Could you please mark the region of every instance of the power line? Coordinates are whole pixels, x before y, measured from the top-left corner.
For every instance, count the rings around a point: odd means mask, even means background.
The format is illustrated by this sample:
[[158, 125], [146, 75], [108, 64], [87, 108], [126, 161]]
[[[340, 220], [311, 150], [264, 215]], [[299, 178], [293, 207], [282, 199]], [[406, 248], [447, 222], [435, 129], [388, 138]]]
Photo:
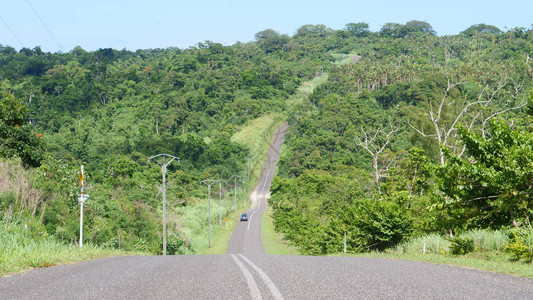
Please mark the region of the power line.
[[14, 37], [20, 44], [24, 49], [25, 46], [24, 45], [18, 37], [6, 22], [0, 15], [0, 21], [1, 19], [4, 24]]
[[59, 43], [58, 41], [53, 34], [49, 29], [43, 20], [32, 5], [29, 1], [30, 0], [26, 0], [26, 1], [31, 8], [34, 12], [50, 35], [54, 40], [60, 49], [62, 49], [62, 47]]

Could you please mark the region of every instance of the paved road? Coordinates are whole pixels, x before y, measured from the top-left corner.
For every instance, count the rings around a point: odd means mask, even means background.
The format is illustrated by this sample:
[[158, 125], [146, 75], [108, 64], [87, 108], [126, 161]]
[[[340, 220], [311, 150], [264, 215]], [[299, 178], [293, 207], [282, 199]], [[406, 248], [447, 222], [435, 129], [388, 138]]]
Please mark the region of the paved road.
[[231, 236], [227, 253], [256, 254], [266, 254], [261, 239], [261, 219], [263, 214], [266, 209], [271, 184], [279, 157], [279, 153], [284, 140], [285, 133], [288, 127], [288, 123], [283, 123], [276, 131], [272, 139], [257, 186], [251, 195], [252, 204], [250, 209], [246, 212], [249, 217], [248, 222], [239, 222]]
[[0, 299], [533, 299], [533, 279], [528, 279], [442, 265], [396, 260], [360, 258], [256, 255], [226, 254], [224, 255], [115, 257], [68, 265], [36, 270], [0, 279]]

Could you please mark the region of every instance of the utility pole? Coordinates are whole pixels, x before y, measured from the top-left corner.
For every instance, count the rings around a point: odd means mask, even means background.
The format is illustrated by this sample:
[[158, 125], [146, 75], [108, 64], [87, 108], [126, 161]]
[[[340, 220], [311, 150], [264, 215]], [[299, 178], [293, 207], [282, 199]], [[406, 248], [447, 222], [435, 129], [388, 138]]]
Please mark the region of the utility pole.
[[220, 229], [222, 229], [222, 186], [222, 182], [227, 182], [224, 180], [216, 180], [217, 183], [218, 181], [219, 187], [219, 219]]
[[230, 177], [234, 179], [234, 211], [238, 210], [237, 209], [237, 180], [241, 180], [242, 183], [243, 178], [237, 175], [233, 175]]
[[208, 188], [208, 234], [208, 248], [212, 247], [211, 246], [211, 186], [216, 182], [215, 180], [207, 179], [202, 181], [201, 180], [201, 184], [205, 184]]
[[162, 183], [163, 205], [163, 250], [162, 254], [166, 256], [166, 241], [167, 243], [166, 234], [166, 177], [167, 167], [172, 161], [177, 160], [179, 163], [180, 159], [177, 157], [172, 155], [166, 154], [159, 154], [148, 158], [148, 162], [153, 159], [161, 166], [162, 176]]
[[80, 178], [80, 185], [81, 189], [80, 190], [80, 194], [78, 197], [78, 201], [80, 205], [80, 230], [79, 247], [81, 248], [83, 245], [83, 221], [84, 203], [89, 197], [89, 195], [84, 194], [84, 168], [82, 164], [80, 167], [79, 180]]

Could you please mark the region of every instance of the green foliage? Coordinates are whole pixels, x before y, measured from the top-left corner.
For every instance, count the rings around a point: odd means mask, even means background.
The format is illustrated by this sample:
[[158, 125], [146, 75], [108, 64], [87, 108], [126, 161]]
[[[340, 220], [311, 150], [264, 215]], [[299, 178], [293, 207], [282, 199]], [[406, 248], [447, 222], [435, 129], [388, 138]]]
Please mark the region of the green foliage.
[[348, 34], [349, 35], [357, 37], [365, 37], [369, 35], [370, 35], [369, 24], [364, 22], [361, 22], [357, 23], [349, 23], [345, 25], [345, 30]]
[[0, 157], [10, 158], [11, 157], [20, 157], [25, 165], [32, 166], [38, 166], [42, 159], [42, 151], [40, 141], [33, 131], [25, 124], [25, 118], [27, 114], [27, 109], [25, 105], [11, 93], [2, 95], [0, 99]]
[[[79, 164], [85, 164], [87, 176], [86, 237], [88, 241], [111, 248], [134, 249], [160, 254], [161, 229], [160, 168], [146, 159], [160, 152], [179, 156], [182, 162], [169, 165], [167, 198], [172, 217], [184, 222], [171, 222], [173, 252], [182, 253], [200, 251], [205, 243], [205, 202], [206, 189], [198, 183], [203, 179], [248, 174], [248, 163], [259, 161], [261, 143], [268, 143], [263, 134], [287, 114], [290, 125], [271, 197], [276, 228], [284, 232], [287, 239], [308, 254], [341, 252], [343, 230], [348, 232], [350, 251], [383, 250], [413, 235], [461, 231], [468, 228], [491, 228], [529, 223], [531, 212], [530, 119], [517, 109], [501, 115], [515, 124], [513, 130], [497, 124], [487, 131], [489, 117], [519, 102], [532, 85], [533, 70], [525, 57], [533, 50], [531, 30], [516, 28], [505, 33], [486, 24], [475, 25], [459, 35], [438, 37], [429, 23], [414, 20], [404, 24], [388, 23], [378, 32], [370, 32], [366, 23], [349, 23], [343, 30], [334, 30], [324, 25], [302, 25], [293, 36], [283, 35], [270, 28], [256, 33], [256, 41], [226, 46], [208, 40], [187, 49], [168, 48], [131, 51], [108, 49], [86, 51], [78, 47], [67, 53], [44, 53], [39, 47], [17, 50], [0, 45], [0, 157], [19, 157], [27, 170], [20, 173], [30, 190], [41, 196], [28, 198], [16, 190], [13, 178], [0, 195], [3, 213], [12, 207], [21, 217], [44, 226], [39, 230], [68, 243], [75, 243], [78, 229], [77, 179]], [[367, 132], [379, 132], [390, 119], [398, 124], [397, 132], [378, 162], [381, 189], [377, 190], [372, 157], [356, 143]], [[436, 173], [442, 143], [457, 156]], [[471, 107], [463, 113], [460, 106], [476, 99], [489, 100], [492, 96], [494, 105]], [[436, 127], [451, 130], [448, 141], [424, 138], [438, 134]], [[430, 116], [443, 98], [448, 101], [435, 123]], [[298, 89], [301, 83], [313, 79], [321, 85]], [[458, 123], [471, 130], [455, 134]], [[466, 146], [465, 158], [458, 157], [462, 148], [460, 137]], [[472, 119], [455, 121], [461, 113]], [[333, 61], [344, 56], [342, 65]], [[42, 142], [35, 133], [42, 133]]]
[[390, 251], [408, 254], [423, 254], [424, 246], [425, 245], [426, 254], [447, 254], [452, 252], [452, 241], [456, 240], [453, 251], [464, 251], [464, 248], [471, 248], [471, 240], [473, 243], [473, 250], [470, 251], [485, 253], [483, 252], [504, 253], [506, 246], [509, 242], [510, 230], [506, 229], [493, 230], [481, 229], [473, 229], [461, 233], [452, 238], [439, 234], [434, 233], [430, 234], [426, 234], [409, 238], [403, 241]]
[[[305, 254], [342, 252], [343, 229], [348, 227], [348, 249], [352, 252], [388, 249], [407, 237], [433, 234], [461, 234], [466, 230], [478, 228], [496, 229], [514, 224], [527, 224], [531, 215], [529, 157], [532, 142], [527, 131], [531, 123], [518, 107], [523, 104], [515, 101], [524, 97], [524, 89], [514, 89], [512, 84], [497, 85], [510, 77], [523, 79], [525, 89], [531, 88], [532, 80], [522, 76], [533, 72], [518, 56], [527, 54], [531, 46], [520, 30], [509, 35], [513, 41], [506, 40], [507, 36], [489, 26], [475, 26], [470, 29], [478, 33], [438, 37], [427, 22], [411, 21], [405, 24], [387, 23], [378, 34], [368, 33], [365, 23], [351, 23], [333, 35], [323, 26], [303, 26], [294, 37], [299, 41], [309, 42], [321, 36], [325, 48], [334, 40], [340, 45], [340, 53], [350, 53], [357, 57], [344, 65], [329, 69], [327, 81], [316, 88], [290, 115], [290, 126], [281, 158], [278, 176], [273, 181], [271, 203], [273, 207], [276, 229]], [[368, 132], [383, 132], [383, 121], [393, 116], [406, 125], [399, 127], [389, 148], [375, 161], [357, 144], [358, 138], [379, 139]], [[489, 238], [482, 234], [482, 238], [472, 237], [478, 249], [502, 247], [504, 239], [496, 234]], [[501, 126], [489, 125], [491, 117], [504, 114], [516, 124], [517, 133], [508, 132]], [[380, 170], [381, 189], [377, 190], [371, 179], [375, 174], [375, 162]], [[457, 156], [440, 168], [441, 150]], [[479, 106], [470, 105], [466, 111], [462, 108], [477, 100], [481, 101]], [[469, 129], [456, 134], [458, 125]], [[480, 152], [492, 157], [489, 162]], [[450, 134], [443, 140], [443, 132]], [[514, 105], [516, 109], [506, 109]]]
[[170, 255], [177, 255], [190, 253], [192, 249], [190, 244], [188, 240], [181, 235], [173, 232], [167, 236], [167, 254]]
[[385, 201], [378, 201], [370, 199], [356, 201], [349, 207], [338, 212], [338, 220], [331, 223], [327, 231], [331, 232], [342, 228], [348, 233], [347, 238], [347, 245], [352, 252], [364, 252], [376, 250], [381, 251], [394, 246], [410, 235], [412, 223], [410, 219], [405, 217], [405, 213], [396, 203]]
[[533, 136], [528, 132], [513, 129], [501, 121], [493, 121], [490, 127], [490, 133], [485, 139], [482, 135], [461, 131], [470, 160], [463, 160], [453, 156], [449, 163], [440, 170], [440, 182], [441, 190], [449, 197], [451, 206], [461, 210], [467, 218], [465, 221], [468, 226], [501, 226], [527, 222], [531, 211], [531, 188], [530, 183], [533, 178], [532, 165], [533, 167], [533, 151], [531, 147]]
[[510, 253], [512, 259], [516, 261], [522, 261], [526, 263], [530, 263], [533, 262], [533, 230], [530, 226], [529, 228], [520, 229], [516, 229], [512, 232], [513, 240], [508, 243], [505, 247], [505, 250]]
[[403, 25], [395, 23], [386, 23], [381, 29], [380, 33], [382, 36], [398, 38], [407, 37], [411, 35], [437, 35], [430, 24], [422, 21], [412, 20]]
[[12, 126], [16, 126], [14, 125], [20, 126], [24, 123], [24, 119], [27, 113], [27, 109], [25, 105], [15, 97], [12, 93], [2, 95], [0, 103], [0, 122], [7, 125]]
[[531, 90], [527, 98], [528, 104], [527, 102], [526, 111], [529, 114], [527, 115], [533, 116], [533, 90]]
[[510, 243], [506, 246], [506, 250], [510, 253], [513, 260], [518, 261], [523, 261], [527, 263], [531, 263], [533, 260], [533, 249], [531, 249], [524, 244], [519, 237], [515, 235], [514, 240], [514, 241]]
[[396, 252], [404, 254], [424, 254], [424, 245], [425, 247], [426, 254], [444, 254], [448, 253], [450, 245], [450, 241], [439, 234], [433, 233], [431, 234], [426, 234], [422, 236], [412, 237], [404, 240], [395, 247], [387, 251], [392, 252]]
[[460, 33], [469, 36], [473, 36], [477, 34], [481, 34], [494, 35], [501, 34], [502, 32], [498, 27], [491, 25], [489, 25], [482, 23], [474, 25], [471, 26], [467, 29]]
[[450, 253], [453, 255], [463, 255], [467, 254], [475, 250], [474, 240], [469, 238], [464, 238], [454, 237], [449, 240], [451, 241], [450, 248]]

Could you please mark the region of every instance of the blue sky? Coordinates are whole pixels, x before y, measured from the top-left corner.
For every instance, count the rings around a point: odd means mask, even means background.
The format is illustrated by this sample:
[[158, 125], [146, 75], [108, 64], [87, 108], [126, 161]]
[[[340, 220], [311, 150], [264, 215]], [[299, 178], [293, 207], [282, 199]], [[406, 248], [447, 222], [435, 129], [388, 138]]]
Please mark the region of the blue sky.
[[135, 50], [140, 49], [174, 47], [185, 48], [207, 40], [229, 45], [238, 41], [245, 42], [253, 40], [255, 33], [270, 28], [284, 34], [293, 35], [300, 26], [308, 24], [323, 24], [333, 29], [341, 29], [349, 22], [367, 22], [372, 31], [378, 31], [386, 22], [404, 23], [411, 20], [427, 21], [439, 35], [457, 34], [474, 24], [484, 23], [496, 26], [503, 30], [518, 27], [530, 28], [533, 23], [533, 0], [486, 1], [452, 0], [441, 1], [421, 0], [369, 0], [365, 1], [265, 0], [261, 1], [245, 0], [187, 0], [85, 0], [0, 0], [0, 44], [17, 48], [41, 46], [44, 51], [57, 52], [67, 52], [76, 46], [89, 50], [108, 48]]

